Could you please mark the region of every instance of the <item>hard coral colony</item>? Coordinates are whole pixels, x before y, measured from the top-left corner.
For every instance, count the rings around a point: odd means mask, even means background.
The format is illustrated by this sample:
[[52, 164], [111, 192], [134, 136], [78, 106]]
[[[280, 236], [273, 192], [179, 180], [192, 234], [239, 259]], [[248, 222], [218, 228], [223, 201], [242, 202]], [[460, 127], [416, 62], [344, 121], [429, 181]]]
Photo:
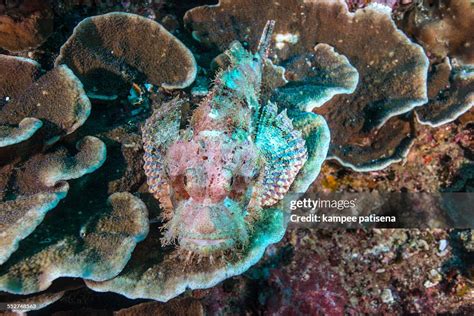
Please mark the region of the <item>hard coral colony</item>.
[[[197, 298], [201, 289], [212, 288], [234, 313], [264, 312], [296, 310], [304, 314], [396, 313], [403, 309], [401, 301], [425, 292], [408, 284], [409, 294], [396, 287], [408, 276], [392, 266], [384, 273], [390, 250], [378, 261], [365, 252], [358, 257], [357, 237], [369, 245], [382, 239], [377, 232], [336, 232], [332, 240], [325, 232], [309, 233], [292, 228], [283, 240], [290, 221], [290, 202], [309, 192], [319, 192], [342, 184], [326, 175], [316, 182], [324, 162], [328, 170], [335, 167], [344, 178], [356, 174], [372, 184], [354, 190], [366, 191], [375, 188], [375, 175], [406, 172], [390, 166], [396, 162], [411, 163], [409, 153], [423, 131], [441, 126], [461, 126], [458, 119], [474, 105], [473, 37], [474, 11], [468, 0], [426, 1], [256, 0], [220, 0], [218, 4], [197, 7], [166, 1], [160, 5], [150, 1], [69, 1], [45, 2], [32, 0], [0, 3], [0, 131], [0, 292], [0, 302], [30, 305], [22, 311], [40, 309], [76, 291], [115, 292], [130, 298], [149, 299], [165, 302], [191, 289]], [[247, 273], [228, 282], [257, 284], [267, 291], [248, 305], [236, 307], [218, 282]], [[378, 289], [381, 275], [385, 281], [381, 306], [373, 296], [369, 305], [353, 284], [358, 277]], [[430, 304], [413, 299], [404, 312], [425, 312]], [[419, 260], [420, 272], [444, 260], [438, 253], [435, 259]], [[289, 247], [302, 252], [288, 257], [291, 265], [278, 256]], [[153, 305], [141, 304], [118, 313], [133, 313]], [[203, 294], [210, 312], [219, 304]], [[359, 259], [370, 263], [370, 271], [362, 274]], [[301, 302], [290, 309], [285, 306], [297, 296]], [[197, 299], [188, 298], [197, 304], [196, 314], [205, 313]], [[354, 253], [347, 251], [343, 235], [351, 243]], [[173, 305], [163, 305], [163, 311], [181, 310]], [[183, 26], [175, 16], [183, 7]], [[67, 21], [83, 19], [71, 30]], [[302, 268], [293, 278], [287, 270]], [[79, 286], [67, 279], [62, 278], [81, 278]], [[447, 239], [447, 232], [433, 232]], [[455, 135], [456, 143], [462, 144], [461, 136]], [[250, 299], [233, 297], [241, 302]]]

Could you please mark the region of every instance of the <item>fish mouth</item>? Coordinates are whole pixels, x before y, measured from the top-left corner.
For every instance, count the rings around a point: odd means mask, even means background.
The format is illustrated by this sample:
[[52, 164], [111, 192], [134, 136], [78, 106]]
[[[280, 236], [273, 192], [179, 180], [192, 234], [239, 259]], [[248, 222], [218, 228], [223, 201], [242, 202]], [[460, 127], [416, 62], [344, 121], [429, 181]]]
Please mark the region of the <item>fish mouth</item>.
[[186, 249], [203, 255], [207, 255], [232, 248], [236, 244], [232, 238], [217, 238], [195, 237], [183, 237], [180, 241], [180, 245]]
[[213, 246], [218, 246], [223, 244], [232, 243], [232, 239], [230, 238], [196, 238], [184, 237], [180, 240], [183, 242], [190, 243], [192, 243], [198, 246], [204, 246], [202, 247]]

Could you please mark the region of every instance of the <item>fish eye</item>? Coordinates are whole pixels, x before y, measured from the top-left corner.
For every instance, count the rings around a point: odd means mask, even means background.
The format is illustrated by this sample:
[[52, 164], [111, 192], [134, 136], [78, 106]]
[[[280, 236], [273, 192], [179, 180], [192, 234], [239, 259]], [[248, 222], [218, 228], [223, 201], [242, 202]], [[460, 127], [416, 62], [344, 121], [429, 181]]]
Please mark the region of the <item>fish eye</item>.
[[258, 178], [260, 175], [260, 169], [258, 169], [254, 171], [252, 176], [251, 179], [254, 180], [258, 179]]

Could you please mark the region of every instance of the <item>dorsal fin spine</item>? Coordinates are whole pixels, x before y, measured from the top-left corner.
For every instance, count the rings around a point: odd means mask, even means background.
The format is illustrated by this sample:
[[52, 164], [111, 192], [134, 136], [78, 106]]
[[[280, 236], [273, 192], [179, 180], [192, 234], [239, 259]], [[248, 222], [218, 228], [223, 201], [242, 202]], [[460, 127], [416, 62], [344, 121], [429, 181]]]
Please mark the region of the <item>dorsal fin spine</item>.
[[272, 35], [274, 28], [275, 24], [275, 20], [268, 20], [265, 26], [260, 39], [257, 50], [258, 54], [263, 58], [267, 58], [269, 53], [269, 49], [271, 44]]

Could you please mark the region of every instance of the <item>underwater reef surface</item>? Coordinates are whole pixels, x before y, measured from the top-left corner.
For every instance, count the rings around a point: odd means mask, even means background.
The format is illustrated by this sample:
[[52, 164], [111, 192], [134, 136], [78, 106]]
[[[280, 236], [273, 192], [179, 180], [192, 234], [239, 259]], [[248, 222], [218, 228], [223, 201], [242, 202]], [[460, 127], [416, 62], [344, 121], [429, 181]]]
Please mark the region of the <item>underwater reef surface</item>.
[[[183, 314], [196, 315], [251, 314], [471, 314], [474, 310], [474, 235], [470, 229], [429, 228], [437, 218], [448, 224], [453, 219], [473, 221], [446, 200], [450, 212], [444, 214], [435, 195], [440, 192], [473, 192], [474, 56], [474, 9], [471, 1], [384, 1], [270, 0], [170, 1], [52, 1], [0, 1], [0, 303], [15, 304], [17, 310], [34, 315], [103, 314]], [[424, 193], [389, 202], [404, 224], [406, 207], [425, 220], [427, 226], [414, 229], [323, 229], [289, 226], [287, 217], [289, 200], [306, 192], [312, 197], [327, 194], [375, 193], [373, 203], [378, 203], [377, 192]]]

